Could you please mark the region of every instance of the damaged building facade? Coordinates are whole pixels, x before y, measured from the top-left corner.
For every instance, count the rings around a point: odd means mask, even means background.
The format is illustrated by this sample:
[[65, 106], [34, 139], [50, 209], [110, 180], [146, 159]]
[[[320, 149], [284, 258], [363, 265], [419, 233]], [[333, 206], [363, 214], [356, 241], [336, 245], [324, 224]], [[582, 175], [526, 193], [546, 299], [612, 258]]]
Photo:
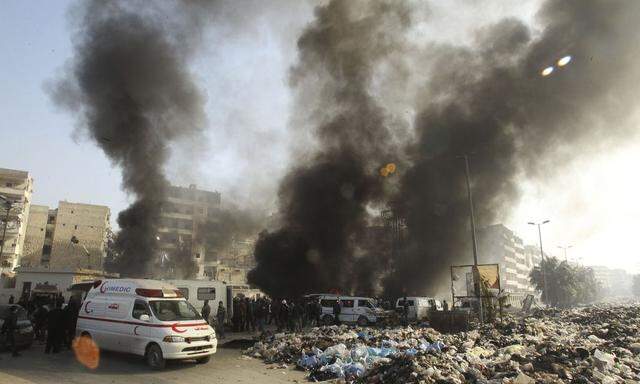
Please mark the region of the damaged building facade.
[[158, 231], [158, 238], [161, 255], [164, 258], [169, 257], [178, 247], [185, 247], [190, 250], [191, 256], [196, 262], [198, 266], [198, 275], [202, 276], [204, 272], [204, 266], [206, 247], [195, 240], [202, 224], [220, 208], [221, 197], [220, 193], [198, 189], [194, 183], [188, 187], [172, 186], [168, 188], [166, 201], [162, 204], [161, 221]]
[[[0, 255], [0, 272], [9, 272], [19, 265], [23, 250], [33, 189], [33, 180], [27, 171], [0, 168], [0, 207], [0, 242], [2, 242], [2, 251]], [[4, 232], [4, 238], [2, 238]]]
[[56, 269], [75, 268], [102, 269], [104, 257], [106, 252], [107, 236], [110, 230], [110, 209], [105, 206], [64, 201], [60, 201], [57, 208], [51, 210], [48, 206], [38, 205], [32, 205], [29, 215], [24, 247], [24, 254], [20, 266], [29, 267], [37, 267], [41, 266]]

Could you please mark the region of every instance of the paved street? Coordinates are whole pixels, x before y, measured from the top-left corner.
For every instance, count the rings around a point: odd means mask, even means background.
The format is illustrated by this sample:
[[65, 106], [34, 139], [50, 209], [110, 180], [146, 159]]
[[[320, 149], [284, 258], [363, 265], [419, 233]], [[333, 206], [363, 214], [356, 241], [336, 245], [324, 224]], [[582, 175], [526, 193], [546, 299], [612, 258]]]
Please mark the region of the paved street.
[[29, 383], [88, 383], [97, 384], [106, 383], [147, 384], [156, 383], [160, 384], [169, 383], [249, 383], [253, 384], [262, 383], [274, 384], [279, 383], [303, 382], [305, 376], [303, 372], [290, 369], [270, 369], [262, 361], [242, 356], [239, 349], [220, 348], [208, 364], [198, 365], [193, 362], [177, 362], [168, 364], [165, 370], [157, 372], [149, 370], [140, 357], [106, 352], [101, 354], [99, 367], [95, 370], [86, 369], [76, 361], [72, 351], [65, 351], [56, 355], [44, 355], [43, 346], [36, 343], [30, 350], [23, 351], [21, 357], [13, 358], [6, 352], [0, 353], [0, 383], [22, 384]]

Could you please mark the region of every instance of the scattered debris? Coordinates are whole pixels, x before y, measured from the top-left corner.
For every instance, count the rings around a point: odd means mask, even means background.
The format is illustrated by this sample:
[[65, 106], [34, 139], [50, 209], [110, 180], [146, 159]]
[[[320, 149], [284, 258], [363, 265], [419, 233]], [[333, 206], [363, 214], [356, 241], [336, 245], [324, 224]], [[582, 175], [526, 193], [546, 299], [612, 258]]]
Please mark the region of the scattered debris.
[[267, 336], [245, 351], [246, 355], [283, 366], [290, 363], [310, 372], [309, 379], [315, 381], [338, 379], [348, 382], [373, 383], [433, 383], [440, 382], [463, 383], [467, 382], [484, 383], [532, 384], [536, 382], [611, 383], [640, 382], [640, 335], [637, 328], [640, 323], [640, 306], [595, 306], [568, 310], [540, 310], [523, 318], [505, 317], [503, 322], [468, 332], [444, 334], [430, 328], [356, 328], [343, 325], [315, 328], [299, 333]]

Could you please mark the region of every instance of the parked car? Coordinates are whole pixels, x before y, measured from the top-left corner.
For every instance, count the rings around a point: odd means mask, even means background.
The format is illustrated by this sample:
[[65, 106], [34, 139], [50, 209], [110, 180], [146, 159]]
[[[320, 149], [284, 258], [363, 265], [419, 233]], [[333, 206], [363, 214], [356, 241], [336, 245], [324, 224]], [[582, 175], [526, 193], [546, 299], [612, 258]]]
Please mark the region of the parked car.
[[[33, 326], [26, 310], [18, 304], [0, 304], [0, 328], [1, 330], [5, 320], [8, 317], [11, 307], [17, 307], [17, 331], [15, 335], [15, 341], [18, 348], [29, 348], [34, 340], [34, 331]], [[7, 346], [7, 334], [0, 334], [0, 349], [5, 349]]]

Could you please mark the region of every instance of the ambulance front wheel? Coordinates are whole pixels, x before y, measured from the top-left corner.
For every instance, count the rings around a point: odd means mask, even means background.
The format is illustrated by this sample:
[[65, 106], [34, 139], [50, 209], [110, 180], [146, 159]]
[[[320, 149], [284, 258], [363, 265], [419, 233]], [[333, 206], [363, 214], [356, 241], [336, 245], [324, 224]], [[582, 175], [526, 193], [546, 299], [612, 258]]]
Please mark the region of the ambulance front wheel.
[[155, 370], [159, 370], [164, 369], [166, 362], [164, 358], [163, 359], [163, 354], [161, 348], [156, 344], [150, 344], [147, 349], [145, 356], [146, 362], [149, 367]]

